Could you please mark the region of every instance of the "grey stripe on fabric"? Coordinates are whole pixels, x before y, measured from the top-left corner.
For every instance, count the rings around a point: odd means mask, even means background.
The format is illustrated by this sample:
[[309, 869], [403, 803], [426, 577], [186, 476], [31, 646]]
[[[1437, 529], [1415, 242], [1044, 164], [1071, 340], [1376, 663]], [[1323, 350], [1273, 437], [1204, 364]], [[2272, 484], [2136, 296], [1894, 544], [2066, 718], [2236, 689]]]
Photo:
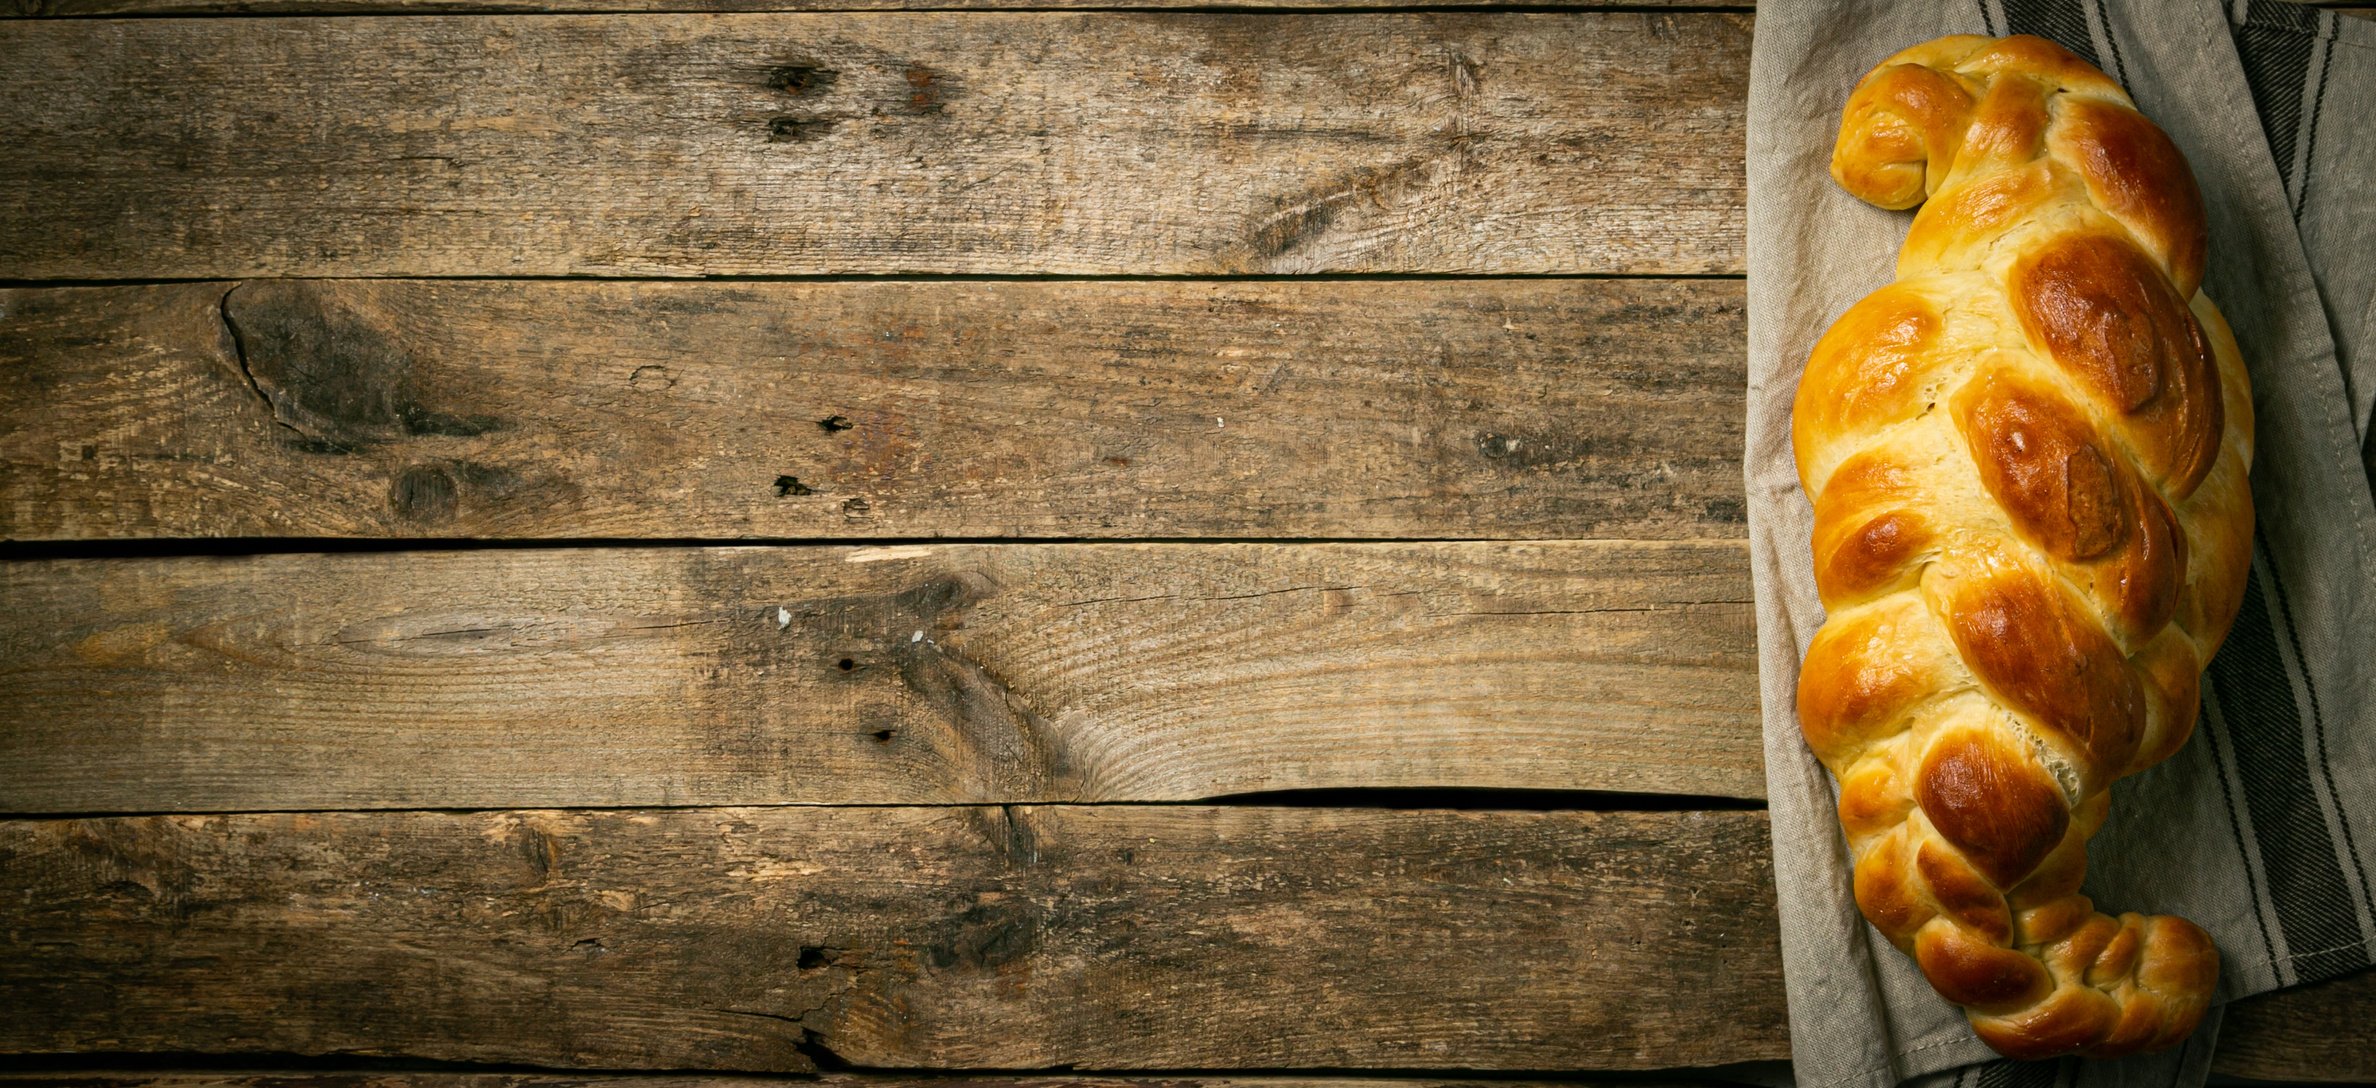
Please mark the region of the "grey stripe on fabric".
[[2283, 587], [2263, 552], [2259, 554], [2245, 588], [2242, 608], [2223, 648], [2210, 665], [2222, 717], [2235, 750], [2235, 764], [2276, 923], [2297, 982], [2331, 978], [2370, 964], [2333, 828], [2316, 796], [2300, 787], [2311, 779], [2308, 724], [2293, 686], [2299, 657], [2289, 658], [2279, 643], [2281, 623], [2292, 638]]
[[[2301, 666], [2304, 656], [2299, 630], [2282, 580], [2276, 577], [2272, 566], [2271, 585], [2276, 589], [2272, 595], [2280, 627], [2286, 635], [2292, 671], [2299, 675], [2307, 698], [2309, 737], [2316, 749], [2314, 762], [2328, 801], [2334, 813], [2329, 826], [2342, 840], [2342, 856], [2348, 860], [2359, 894], [2359, 901], [2370, 909], [2370, 917], [2376, 917], [2376, 897], [2371, 896], [2368, 878], [2357, 848], [2349, 815], [2339, 803], [2327, 741], [2326, 716], [2320, 701], [2314, 675]], [[2342, 912], [2356, 932], [2358, 923], [2347, 905]], [[2365, 941], [2357, 943], [2365, 965]]]
[[2217, 693], [2218, 676], [2215, 669], [2204, 681], [2200, 722], [2195, 742], [2207, 745], [2216, 773], [2214, 777], [2222, 795], [2222, 805], [2247, 884], [2252, 913], [2267, 961], [2275, 971], [2280, 957], [2264, 907], [2266, 887], [2258, 871], [2257, 859], [2247, 842], [2243, 826], [2243, 814], [2239, 812], [2239, 787], [2234, 780], [2240, 773], [2221, 739], [2229, 729], [2218, 709], [2224, 702]]
[[2101, 32], [2109, 54], [2110, 64], [2109, 72], [2115, 80], [2125, 87], [2129, 82], [2116, 34], [2103, 0], [2094, 0], [2095, 25]]
[[[2300, 185], [2293, 187], [2296, 194], [2291, 211], [2298, 225], [2310, 183], [2308, 164], [2314, 160], [2319, 119], [2325, 102], [2328, 74], [2331, 69], [2334, 37], [2330, 35], [2322, 39], [2322, 55], [2317, 68], [2317, 84], [2311, 99], [2311, 109], [2304, 137], [2304, 176]], [[2331, 13], [2325, 13], [2326, 18], [2339, 18]]]
[[2104, 67], [2096, 51], [2088, 16], [2080, 0], [2003, 0], [2002, 6], [2008, 34], [2029, 34], [2052, 40], [2099, 68]]
[[[2261, 119], [2279, 173], [2287, 191], [2290, 208], [2298, 218], [2300, 210], [2297, 155], [2301, 142], [2306, 98], [2312, 98], [2308, 86], [2315, 31], [2302, 11], [2284, 0], [2258, 0], [2250, 5], [2244, 25], [2232, 31], [2255, 109]], [[2270, 8], [2286, 9], [2280, 16], [2267, 13]]]
[[2271, 29], [2288, 30], [2306, 34], [2316, 34], [2319, 30], [2317, 9], [2289, 0], [2248, 0], [2245, 6], [2245, 24]]
[[1976, 1073], [1975, 1088], [2058, 1088], [2065, 1083], [2065, 1063], [2058, 1061], [2026, 1061], [1998, 1060], [1971, 1067]]

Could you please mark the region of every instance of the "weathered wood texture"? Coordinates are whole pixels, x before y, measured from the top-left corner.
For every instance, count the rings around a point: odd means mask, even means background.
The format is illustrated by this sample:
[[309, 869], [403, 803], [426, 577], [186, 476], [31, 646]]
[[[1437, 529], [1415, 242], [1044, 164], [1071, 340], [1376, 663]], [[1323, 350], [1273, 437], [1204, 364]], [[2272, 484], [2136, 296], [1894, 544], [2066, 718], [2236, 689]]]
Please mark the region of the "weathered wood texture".
[[0, 1084], [13, 1088], [403, 1088], [1570, 1088], [1574, 1085], [1601, 1083], [1637, 1088], [1716, 1088], [1733, 1082], [1705, 1079], [1652, 1079], [1637, 1073], [1613, 1073], [1604, 1077], [1563, 1075], [1556, 1080], [1425, 1078], [1402, 1076], [1165, 1074], [1157, 1076], [1070, 1073], [1010, 1074], [920, 1074], [829, 1072], [816, 1075], [705, 1073], [476, 1073], [392, 1071], [159, 1071], [155, 1069], [94, 1070], [76, 1069], [0, 1073]]
[[749, 273], [1708, 272], [1742, 268], [1743, 111], [1749, 19], [1729, 14], [1180, 15], [916, 14], [288, 19], [13, 20], [0, 23], [0, 132], [0, 278]]
[[[1787, 1051], [1763, 813], [1432, 812], [1272, 808], [1014, 807], [240, 815], [0, 822], [0, 926], [11, 946], [0, 960], [0, 1050], [342, 1053], [636, 1068], [804, 1069], [813, 1058], [904, 1067], [1636, 1069], [1779, 1058]], [[2222, 1033], [2223, 1073], [2340, 1080], [2368, 1071], [2374, 975], [2243, 1003]], [[639, 1081], [358, 1079], [343, 1088], [635, 1088]], [[970, 1081], [965, 1088], [1154, 1088], [1138, 1081], [1061, 1079]], [[1163, 1088], [1391, 1088], [1369, 1082], [1191, 1081]], [[826, 1088], [863, 1088], [882, 1079], [835, 1077]], [[676, 1077], [654, 1087], [701, 1088], [718, 1082]], [[292, 1088], [233, 1079], [224, 1088]]]
[[0, 400], [0, 536], [22, 539], [232, 536], [806, 538], [851, 537], [1740, 537], [1744, 303], [1737, 280], [1524, 280], [714, 283], [523, 281], [273, 281], [0, 291], [0, 367], [15, 391]]
[[1763, 813], [1466, 812], [1170, 806], [203, 815], [0, 823], [0, 930], [12, 945], [0, 960], [0, 1050], [352, 1053], [609, 1068], [805, 1069], [819, 1055], [874, 1067], [1189, 1069], [1320, 1067], [1639, 1068], [1779, 1057], [1786, 1047]]
[[1530, 544], [909, 546], [892, 548], [592, 549], [17, 562], [0, 574], [0, 809], [18, 812], [224, 811], [261, 809], [1187, 799], [1286, 788], [1397, 786], [1571, 788], [1755, 797], [1762, 793], [1749, 580], [1741, 544], [1569, 543]]
[[[0, 7], [0, 17], [143, 14], [300, 13], [327, 14], [509, 12], [744, 12], [791, 11], [921, 10], [1241, 8], [1327, 10], [1337, 8], [1473, 6], [1472, 0], [1397, 0], [1385, 6], [1373, 0], [9, 0]], [[1677, 0], [1528, 0], [1527, 7], [1572, 9], [1681, 7], [1754, 11], [1754, 0], [1719, 3]], [[2348, 15], [2376, 19], [2366, 0], [2299, 0], [2312, 6], [2337, 9]]]
[[2274, 1081], [2320, 1081], [2376, 1083], [2376, 971], [2365, 971], [2345, 978], [2242, 1001], [2230, 1007], [2221, 1028], [2217, 1066], [2222, 1071]]
[[[1371, 0], [0, 0], [0, 16], [72, 17], [79, 16], [255, 13], [260, 14], [337, 14], [743, 12], [942, 10], [1035, 10], [1060, 9], [1149, 10], [1176, 8], [1221, 9], [1300, 9], [1318, 13], [1339, 8], [1425, 8], [1475, 5], [1473, 0], [1396, 0], [1384, 5]], [[1753, 11], [1751, 2], [1704, 3], [1699, 0], [1528, 0], [1527, 7], [1578, 10], [1675, 7]]]

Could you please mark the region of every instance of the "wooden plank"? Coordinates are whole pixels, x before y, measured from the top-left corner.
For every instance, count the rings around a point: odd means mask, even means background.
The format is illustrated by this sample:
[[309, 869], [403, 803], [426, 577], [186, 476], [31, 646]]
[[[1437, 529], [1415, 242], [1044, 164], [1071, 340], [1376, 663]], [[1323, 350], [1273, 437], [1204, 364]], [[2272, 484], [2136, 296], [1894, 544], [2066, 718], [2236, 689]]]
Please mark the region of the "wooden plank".
[[1556, 1080], [1529, 1080], [1500, 1076], [1471, 1079], [1399, 1075], [1191, 1074], [1169, 1072], [1158, 1075], [1100, 1074], [1063, 1071], [1021, 1073], [896, 1073], [829, 1071], [814, 1075], [713, 1073], [621, 1073], [562, 1071], [510, 1072], [425, 1072], [405, 1070], [332, 1070], [281, 1068], [266, 1070], [165, 1070], [155, 1067], [112, 1070], [78, 1067], [23, 1072], [0, 1071], [0, 1083], [20, 1088], [38, 1085], [60, 1088], [787, 1088], [788, 1084], [818, 1088], [1558, 1088], [1580, 1084], [1622, 1085], [1628, 1088], [1722, 1088], [1737, 1081], [1618, 1072], [1564, 1071]]
[[1469, 812], [1172, 806], [197, 815], [0, 823], [0, 927], [13, 947], [0, 960], [0, 1050], [340, 1053], [608, 1068], [803, 1070], [816, 1058], [894, 1068], [1652, 1068], [1782, 1056], [1784, 1030], [1763, 812]]
[[2217, 1070], [2270, 1081], [2376, 1082], [2376, 971], [2363, 971], [2355, 975], [2238, 1002], [2229, 1008], [2222, 1023]]
[[12, 143], [0, 166], [0, 279], [373, 275], [777, 275], [797, 273], [1740, 272], [1747, 17], [1722, 14], [1172, 15], [908, 14], [290, 19], [13, 20], [0, 25], [0, 126]]
[[[0, 822], [0, 859], [13, 877], [0, 896], [0, 991], [12, 999], [0, 1046], [10, 1050], [343, 1053], [615, 1067], [801, 1069], [812, 1059], [900, 1067], [1621, 1069], [1781, 1058], [1787, 1052], [1763, 813], [1434, 812], [1272, 808], [1002, 807], [191, 816]], [[2367, 1076], [2376, 974], [2240, 1002], [2223, 1028], [2218, 1072], [2269, 1079], [2343, 1080]], [[304, 1088], [759, 1088], [749, 1079], [309, 1074]], [[1394, 1088], [1391, 1080], [1062, 1077], [966, 1079], [954, 1088]], [[107, 1088], [295, 1088], [289, 1080], [214, 1075], [106, 1080]], [[828, 1076], [823, 1088], [925, 1088], [892, 1077]]]
[[[1295, 9], [1378, 8], [1371, 0], [1027, 0], [10, 0], [14, 7], [0, 7], [0, 16], [56, 17], [135, 14], [373, 14], [580, 12], [712, 11], [719, 12], [911, 10], [1089, 9], [1240, 8], [1264, 10]], [[1697, 0], [1554, 0], [1527, 5], [1535, 8], [1572, 9], [1681, 7], [1753, 12], [1755, 0], [1703, 4]], [[2294, 0], [2299, 3], [2364, 18], [2376, 18], [2376, 5], [2367, 0]], [[1413, 9], [1467, 5], [1464, 0], [1397, 0], [1391, 7]]]
[[[411, 14], [508, 12], [747, 12], [780, 11], [1086, 9], [1232, 8], [1328, 10], [1338, 8], [1377, 8], [1374, 0], [9, 0], [15, 7], [0, 6], [0, 15], [52, 17], [135, 14], [305, 13], [310, 14]], [[1610, 7], [1637, 8], [1675, 7], [1754, 11], [1754, 0], [1710, 4], [1691, 0], [1530, 0], [1529, 7], [1586, 10]], [[2334, 9], [2356, 17], [2376, 18], [2376, 7], [2367, 0], [2295, 0], [2310, 6]], [[1467, 0], [1395, 0], [1391, 7], [1417, 9], [1441, 6], [1471, 6]]]
[[973, 537], [1740, 537], [1744, 303], [1738, 280], [1527, 280], [686, 283], [530, 281], [273, 281], [0, 291], [0, 366], [25, 393], [0, 400], [0, 537], [56, 539], [225, 536], [690, 538]]
[[[1065, 9], [1116, 10], [1182, 8], [1328, 11], [1343, 8], [1374, 9], [1383, 6], [1411, 9], [1474, 5], [1465, 0], [1398, 0], [1387, 6], [1364, 0], [1021, 0], [0, 0], [0, 16], [48, 17], [246, 13], [259, 14], [362, 14], [756, 12], [942, 10], [1032, 10]], [[1755, 6], [1745, 0], [1713, 4], [1690, 0], [1554, 0], [1529, 7], [1576, 10], [1671, 7], [1749, 11]]]
[[1755, 797], [1763, 792], [1747, 562], [1742, 544], [1560, 543], [1524, 544], [1230, 545], [1028, 545], [524, 550], [18, 562], [0, 568], [0, 811], [48, 813], [358, 808], [1193, 799], [1264, 790], [1360, 786], [1585, 789]]

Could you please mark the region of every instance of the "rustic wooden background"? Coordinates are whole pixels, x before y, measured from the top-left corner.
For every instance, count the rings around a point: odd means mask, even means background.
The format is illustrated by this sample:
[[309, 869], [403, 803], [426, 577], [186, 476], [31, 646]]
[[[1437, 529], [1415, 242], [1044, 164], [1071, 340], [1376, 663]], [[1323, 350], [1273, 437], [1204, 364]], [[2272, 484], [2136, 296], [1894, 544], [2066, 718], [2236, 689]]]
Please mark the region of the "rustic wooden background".
[[[0, 1046], [25, 1079], [114, 1088], [757, 1088], [744, 1074], [822, 1074], [827, 1088], [1359, 1088], [1591, 1079], [1787, 1056], [1763, 809], [1741, 487], [1743, 102], [1752, 12], [1720, 5], [1156, 0], [17, 0], [0, 23], [0, 673]], [[2376, 1079], [2376, 976], [2245, 1002], [2230, 1015], [2220, 1070], [2258, 1078]]]

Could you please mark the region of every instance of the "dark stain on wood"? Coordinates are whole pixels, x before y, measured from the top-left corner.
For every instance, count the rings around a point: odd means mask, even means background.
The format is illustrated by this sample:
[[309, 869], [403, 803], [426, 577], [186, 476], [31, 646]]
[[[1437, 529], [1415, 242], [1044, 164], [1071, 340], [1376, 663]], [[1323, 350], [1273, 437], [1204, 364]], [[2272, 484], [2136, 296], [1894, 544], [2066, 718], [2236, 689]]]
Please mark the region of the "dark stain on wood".
[[978, 788], [986, 792], [1020, 789], [1032, 793], [1063, 792], [1072, 771], [1060, 733], [1013, 689], [974, 659], [928, 635], [920, 640], [911, 637], [905, 645], [893, 637], [894, 655], [902, 682], [948, 727], [940, 737], [941, 755], [953, 767], [991, 769], [994, 779]]
[[535, 874], [540, 884], [552, 881], [561, 861], [561, 848], [559, 840], [539, 827], [529, 824], [520, 824], [515, 841], [521, 854]]
[[1373, 210], [1392, 209], [1408, 200], [1414, 192], [1426, 188], [1432, 174], [1471, 154], [1466, 138], [1456, 136], [1447, 154], [1421, 156], [1385, 166], [1361, 169], [1274, 199], [1272, 212], [1258, 218], [1248, 240], [1255, 255], [1266, 260], [1284, 257], [1303, 250], [1325, 235], [1344, 210], [1366, 207]]
[[809, 61], [800, 61], [779, 67], [770, 72], [766, 82], [770, 88], [795, 97], [812, 97], [821, 96], [829, 92], [840, 79], [840, 71]]
[[1284, 256], [1321, 235], [1335, 219], [1334, 202], [1348, 198], [1349, 193], [1303, 194], [1297, 197], [1281, 199], [1279, 210], [1259, 223], [1252, 238], [1255, 253], [1267, 258]]
[[460, 485], [449, 471], [439, 465], [418, 465], [406, 470], [396, 477], [390, 487], [390, 505], [397, 515], [409, 521], [440, 525], [451, 520], [459, 503]]
[[[873, 744], [887, 746], [897, 740], [908, 758], [925, 758], [945, 776], [952, 797], [988, 800], [1002, 797], [1063, 795], [1073, 787], [1074, 770], [1060, 731], [1009, 684], [964, 649], [962, 640], [969, 613], [999, 595], [998, 585], [981, 570], [961, 569], [885, 593], [788, 601], [772, 607], [748, 651], [753, 660], [812, 670], [828, 681], [872, 685], [877, 667], [886, 667], [921, 714], [902, 722], [883, 722], [866, 731]], [[822, 666], [799, 659], [815, 653]]]
[[803, 143], [816, 141], [831, 133], [838, 123], [835, 119], [827, 118], [790, 116], [773, 117], [767, 124], [769, 142]]
[[946, 72], [921, 64], [910, 64], [901, 72], [908, 91], [903, 104], [906, 113], [927, 115], [940, 113], [957, 90], [955, 77]]
[[1038, 945], [1039, 934], [1047, 919], [1043, 908], [1029, 901], [1000, 896], [974, 905], [946, 921], [935, 936], [927, 938], [922, 955], [927, 966], [936, 971], [993, 972], [1033, 955]]
[[490, 415], [451, 412], [427, 403], [414, 382], [414, 357], [404, 344], [310, 285], [280, 281], [260, 281], [241, 285], [224, 296], [223, 314], [234, 338], [242, 368], [278, 423], [299, 435], [297, 446], [310, 452], [337, 453], [411, 437], [475, 437], [500, 429], [504, 422]]
[[463, 513], [466, 504], [478, 504], [494, 510], [511, 504], [528, 483], [517, 472], [501, 467], [466, 461], [448, 461], [412, 465], [395, 476], [389, 488], [389, 508], [403, 521], [427, 528], [452, 523]]

